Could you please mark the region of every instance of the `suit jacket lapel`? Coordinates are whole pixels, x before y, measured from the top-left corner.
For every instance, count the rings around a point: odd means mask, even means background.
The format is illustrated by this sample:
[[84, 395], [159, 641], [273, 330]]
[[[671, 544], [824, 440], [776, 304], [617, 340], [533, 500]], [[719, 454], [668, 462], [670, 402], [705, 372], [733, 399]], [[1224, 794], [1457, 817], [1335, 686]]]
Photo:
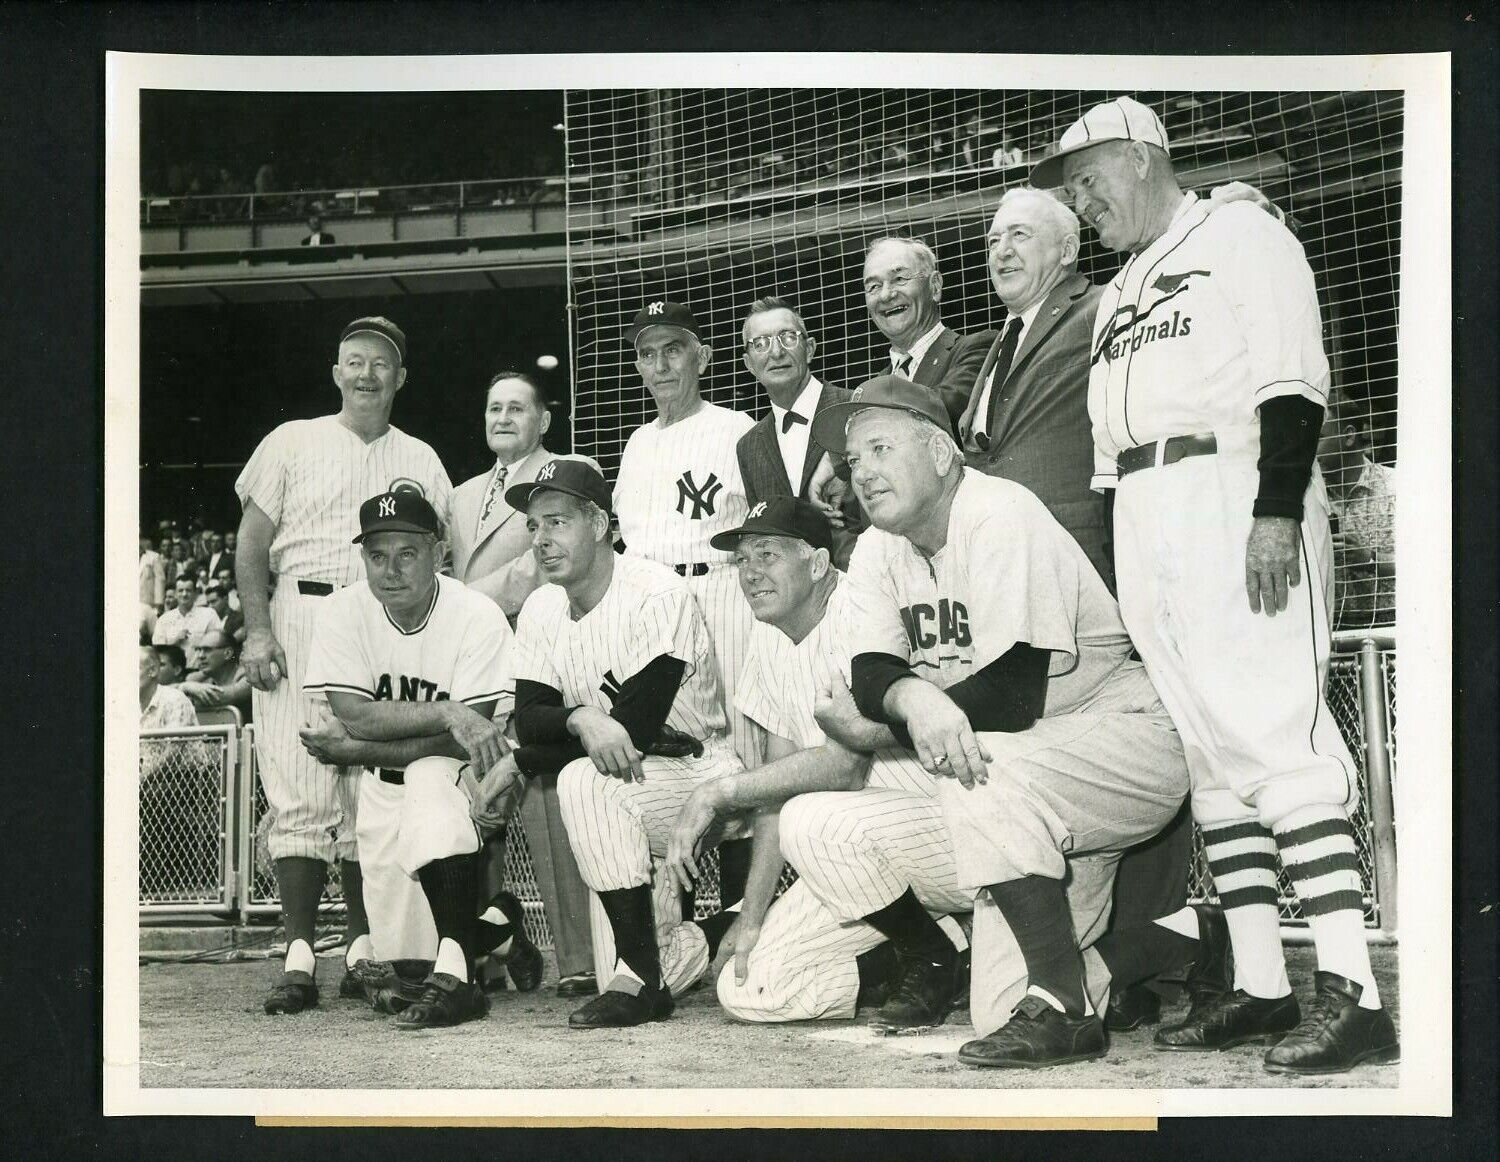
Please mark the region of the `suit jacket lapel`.
[[[539, 447], [509, 472], [506, 482], [489, 515], [475, 535], [474, 552], [478, 551], [485, 541], [516, 515], [516, 511], [504, 500], [504, 492], [516, 484], [533, 481], [541, 464], [547, 456], [544, 450]], [[484, 487], [478, 494], [478, 503], [481, 511], [489, 481], [487, 479]]]
[[1063, 280], [1047, 297], [1024, 337], [1012, 361], [1010, 374], [1014, 374], [1034, 349], [1038, 347], [1063, 316], [1072, 302], [1085, 293], [1089, 287], [1088, 279], [1076, 274]]
[[934, 386], [941, 378], [941, 369], [946, 368], [948, 353], [957, 341], [959, 333], [945, 326], [913, 370], [913, 382], [927, 386]]
[[[815, 470], [825, 451], [809, 434], [808, 442], [796, 495], [800, 497], [804, 496]], [[836, 392], [829, 383], [823, 383], [811, 419], [815, 419], [824, 408], [837, 401]]]
[[756, 478], [753, 486], [755, 494], [760, 497], [784, 495], [790, 491], [775, 431], [774, 415], [769, 411], [752, 429], [749, 435], [750, 446], [747, 466], [754, 472]]

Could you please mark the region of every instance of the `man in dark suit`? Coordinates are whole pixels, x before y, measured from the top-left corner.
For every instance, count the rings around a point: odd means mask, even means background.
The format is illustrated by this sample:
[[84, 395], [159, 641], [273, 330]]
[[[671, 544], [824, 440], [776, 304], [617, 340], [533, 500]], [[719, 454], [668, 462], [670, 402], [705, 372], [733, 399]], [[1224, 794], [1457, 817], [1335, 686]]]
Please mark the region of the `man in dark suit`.
[[235, 568], [235, 557], [233, 552], [225, 547], [224, 537], [215, 531], [207, 531], [204, 538], [204, 575], [212, 579], [223, 569], [228, 568], [232, 574]]
[[336, 238], [332, 233], [323, 229], [320, 214], [315, 212], [309, 215], [307, 223], [309, 235], [300, 242], [302, 246], [326, 246], [335, 244]]
[[867, 250], [863, 273], [864, 298], [873, 323], [889, 341], [889, 369], [919, 384], [933, 388], [943, 400], [955, 425], [968, 403], [973, 381], [995, 337], [993, 330], [963, 336], [942, 324], [939, 306], [943, 282], [933, 250], [918, 239], [885, 237], [875, 240]]
[[[812, 419], [828, 405], [849, 399], [849, 391], [821, 381], [810, 372], [810, 361], [816, 350], [816, 340], [808, 332], [803, 318], [790, 304], [772, 295], [753, 302], [743, 328], [745, 365], [770, 398], [770, 412], [739, 439], [736, 450], [747, 500], [751, 506], [780, 495], [809, 499], [815, 476], [828, 453], [810, 437]], [[844, 524], [835, 528], [833, 560], [838, 569], [846, 568], [853, 544], [865, 524], [852, 491], [845, 494], [840, 510]]]
[[1092, 490], [1093, 443], [1087, 403], [1089, 355], [1099, 290], [1077, 271], [1079, 239], [1077, 217], [1050, 194], [1018, 186], [1003, 196], [987, 236], [990, 279], [1006, 310], [1006, 323], [990, 346], [957, 427], [967, 463], [984, 473], [1021, 483], [1036, 495], [1079, 543], [1113, 593], [1115, 576], [1106, 543], [1104, 498]]

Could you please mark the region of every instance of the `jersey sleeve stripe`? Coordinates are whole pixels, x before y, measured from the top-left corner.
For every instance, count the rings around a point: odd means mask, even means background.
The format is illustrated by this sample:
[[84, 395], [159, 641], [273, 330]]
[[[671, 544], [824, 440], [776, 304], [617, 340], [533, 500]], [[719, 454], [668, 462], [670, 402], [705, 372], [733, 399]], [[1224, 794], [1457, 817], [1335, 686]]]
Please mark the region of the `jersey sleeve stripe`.
[[374, 692], [369, 689], [352, 685], [334, 682], [308, 683], [303, 686], [304, 692], [322, 692], [333, 691], [350, 693], [360, 695], [371, 700], [374, 700]]

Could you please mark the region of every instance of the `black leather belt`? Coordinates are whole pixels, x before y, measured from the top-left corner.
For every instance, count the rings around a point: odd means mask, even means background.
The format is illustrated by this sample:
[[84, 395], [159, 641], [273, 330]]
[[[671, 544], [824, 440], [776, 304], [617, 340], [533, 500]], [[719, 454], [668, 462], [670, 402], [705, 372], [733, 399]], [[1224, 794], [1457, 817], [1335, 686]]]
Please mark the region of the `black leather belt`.
[[365, 768], [371, 773], [377, 775], [382, 782], [397, 785], [404, 785], [405, 770], [385, 768]]
[[672, 566], [673, 570], [683, 577], [695, 577], [707, 575], [710, 570], [710, 565], [703, 562], [686, 564], [680, 563]]
[[[1169, 465], [1189, 457], [1213, 454], [1217, 451], [1216, 436], [1209, 434], [1171, 437], [1163, 441], [1149, 443], [1121, 451], [1116, 458], [1118, 477], [1122, 478], [1135, 471], [1160, 465]], [[1158, 445], [1162, 446], [1158, 462]]]
[[298, 591], [303, 595], [318, 596], [332, 595], [336, 587], [330, 583], [298, 579], [297, 584]]

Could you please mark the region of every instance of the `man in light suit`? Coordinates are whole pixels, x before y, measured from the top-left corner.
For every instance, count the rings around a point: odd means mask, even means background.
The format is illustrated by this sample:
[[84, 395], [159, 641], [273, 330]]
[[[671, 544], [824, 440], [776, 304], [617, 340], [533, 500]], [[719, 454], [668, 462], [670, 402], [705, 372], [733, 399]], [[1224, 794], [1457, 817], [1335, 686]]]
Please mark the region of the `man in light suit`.
[[[493, 377], [487, 390], [484, 423], [486, 443], [497, 459], [494, 467], [458, 486], [453, 493], [450, 535], [453, 576], [494, 600], [513, 624], [523, 602], [540, 583], [525, 514], [514, 509], [504, 498], [505, 489], [535, 480], [538, 470], [557, 457], [541, 445], [552, 419], [540, 386], [527, 374], [504, 370]], [[560, 977], [559, 994], [566, 996], [591, 995], [595, 988], [589, 919], [589, 892], [580, 875], [560, 816], [555, 775], [529, 787], [519, 809], [537, 885], [553, 936]], [[485, 847], [485, 893], [491, 897], [502, 885], [506, 828], [501, 828]]]
[[[767, 414], [739, 439], [736, 449], [747, 500], [751, 506], [781, 495], [811, 499], [816, 472], [827, 454], [811, 437], [811, 422], [827, 405], [847, 400], [851, 392], [813, 376], [808, 365], [818, 346], [795, 307], [776, 296], [765, 296], [752, 303], [743, 327], [745, 366], [765, 390], [772, 404]], [[846, 569], [853, 544], [864, 525], [858, 502], [850, 491], [841, 507], [842, 525], [834, 528], [833, 564]]]
[[995, 337], [993, 330], [964, 336], [942, 324], [939, 306], [943, 284], [935, 254], [928, 245], [916, 239], [885, 237], [875, 240], [867, 249], [862, 282], [867, 309], [876, 327], [889, 341], [889, 369], [919, 384], [933, 388], [942, 399], [955, 425], [968, 403], [974, 379]]

